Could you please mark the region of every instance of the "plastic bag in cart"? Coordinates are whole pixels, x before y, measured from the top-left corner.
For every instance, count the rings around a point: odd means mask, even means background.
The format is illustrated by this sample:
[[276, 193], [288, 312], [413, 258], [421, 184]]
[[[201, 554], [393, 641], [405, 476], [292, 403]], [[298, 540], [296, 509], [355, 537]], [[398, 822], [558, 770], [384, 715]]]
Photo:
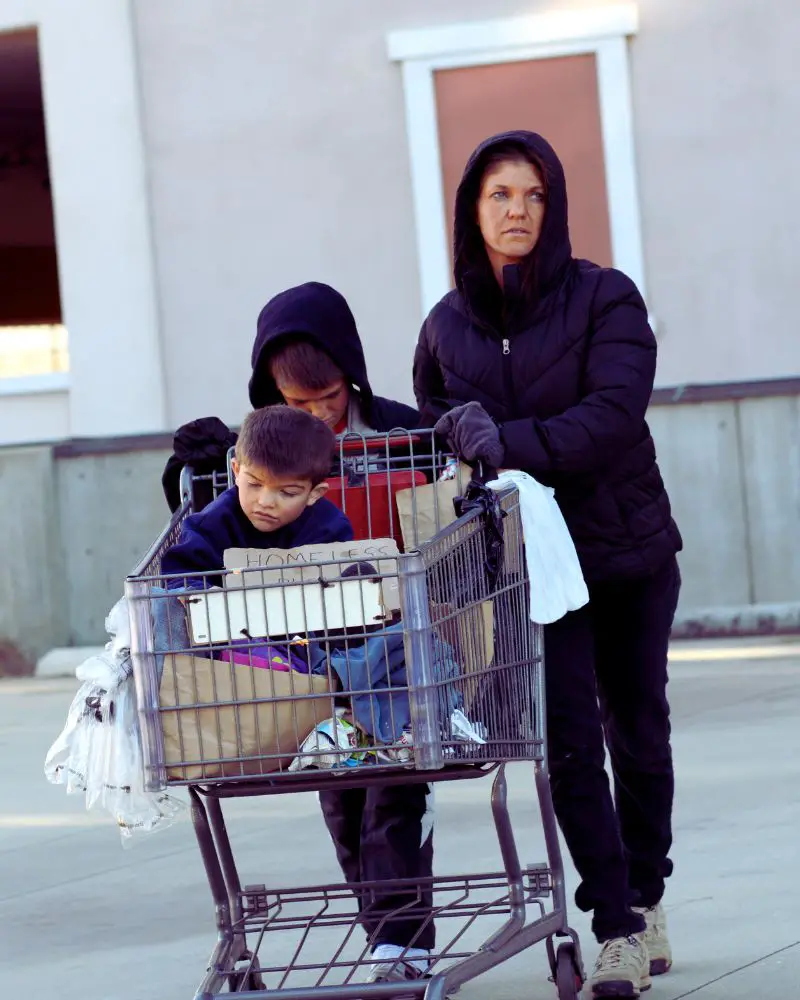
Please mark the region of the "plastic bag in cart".
[[335, 716], [318, 724], [300, 746], [300, 751], [290, 764], [288, 770], [292, 772], [308, 769], [327, 769], [341, 767], [355, 767], [365, 762], [370, 747], [360, 745], [360, 734], [356, 727], [344, 717], [346, 710], [338, 709]]
[[163, 829], [172, 824], [185, 807], [180, 800], [163, 792], [151, 793], [144, 790], [142, 757], [133, 677], [129, 676], [107, 691], [96, 679], [84, 682], [73, 699], [64, 729], [48, 752], [45, 763], [45, 775], [51, 783], [65, 785], [68, 794], [85, 793], [87, 810], [102, 809], [110, 813], [118, 825], [124, 846], [128, 846], [142, 835]]

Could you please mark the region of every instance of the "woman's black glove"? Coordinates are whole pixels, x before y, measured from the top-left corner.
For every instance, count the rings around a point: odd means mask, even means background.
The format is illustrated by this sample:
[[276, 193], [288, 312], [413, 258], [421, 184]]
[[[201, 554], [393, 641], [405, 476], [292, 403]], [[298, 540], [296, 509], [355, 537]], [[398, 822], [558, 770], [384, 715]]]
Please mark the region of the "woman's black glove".
[[435, 432], [447, 441], [459, 457], [470, 463], [481, 461], [490, 468], [496, 470], [502, 466], [505, 450], [500, 435], [500, 429], [479, 402], [470, 402], [452, 410], [441, 418], [435, 426]]

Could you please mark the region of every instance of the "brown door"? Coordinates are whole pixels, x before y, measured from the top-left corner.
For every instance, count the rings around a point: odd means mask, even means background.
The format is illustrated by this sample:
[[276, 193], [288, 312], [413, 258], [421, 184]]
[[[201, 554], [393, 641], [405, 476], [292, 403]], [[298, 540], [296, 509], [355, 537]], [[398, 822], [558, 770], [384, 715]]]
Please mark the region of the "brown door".
[[553, 146], [564, 164], [569, 197], [569, 218], [573, 252], [608, 267], [613, 263], [612, 258], [596, 64], [595, 55], [588, 54], [436, 71], [435, 82], [440, 147], [448, 230], [451, 237], [455, 192], [469, 154], [486, 137], [506, 130], [527, 129], [543, 135]]

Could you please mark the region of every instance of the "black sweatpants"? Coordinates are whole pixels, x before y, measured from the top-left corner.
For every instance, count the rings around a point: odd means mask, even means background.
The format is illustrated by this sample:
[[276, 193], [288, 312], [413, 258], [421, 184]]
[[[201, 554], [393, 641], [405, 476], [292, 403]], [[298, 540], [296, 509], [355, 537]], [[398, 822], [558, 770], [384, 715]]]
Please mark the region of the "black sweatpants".
[[[569, 850], [581, 879], [575, 900], [580, 909], [593, 912], [593, 929], [600, 942], [644, 929], [643, 919], [629, 907], [656, 905], [664, 893], [664, 881], [673, 871], [668, 855], [672, 841], [671, 821], [674, 781], [670, 741], [669, 707], [666, 694], [668, 641], [681, 583], [677, 561], [673, 559], [651, 578], [589, 586], [590, 604], [545, 628], [545, 662], [550, 775], [555, 810]], [[610, 756], [614, 780], [614, 800], [604, 768], [604, 735]]]
[[[348, 883], [431, 878], [433, 865], [432, 790], [427, 784], [377, 786], [319, 793], [325, 821], [335, 846], [338, 860]], [[373, 892], [370, 898], [359, 897], [361, 919], [373, 947], [384, 943], [432, 950], [435, 942], [435, 928], [429, 915], [432, 907], [432, 893], [426, 889], [419, 897], [413, 893], [392, 894], [390, 889], [386, 892]], [[404, 908], [417, 910], [417, 917], [396, 916], [386, 920], [386, 913]]]

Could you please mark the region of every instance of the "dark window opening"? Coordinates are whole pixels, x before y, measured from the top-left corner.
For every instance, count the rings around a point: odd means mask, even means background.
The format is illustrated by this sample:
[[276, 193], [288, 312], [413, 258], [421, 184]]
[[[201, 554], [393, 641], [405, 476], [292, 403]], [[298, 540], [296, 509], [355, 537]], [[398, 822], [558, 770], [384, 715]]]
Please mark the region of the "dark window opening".
[[0, 33], [0, 378], [45, 374], [68, 370], [66, 334], [62, 321], [57, 257], [37, 34], [35, 30]]

